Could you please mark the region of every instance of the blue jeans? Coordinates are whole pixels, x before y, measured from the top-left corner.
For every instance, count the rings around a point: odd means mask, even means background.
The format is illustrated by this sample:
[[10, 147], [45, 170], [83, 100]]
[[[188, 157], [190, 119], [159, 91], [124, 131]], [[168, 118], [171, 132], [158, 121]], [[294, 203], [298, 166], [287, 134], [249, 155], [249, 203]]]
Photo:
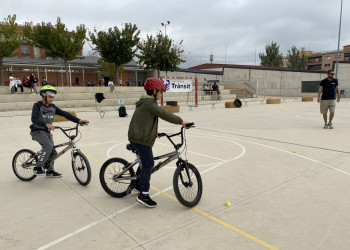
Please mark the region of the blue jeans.
[[140, 188], [141, 192], [148, 192], [150, 187], [150, 181], [152, 170], [154, 165], [154, 161], [152, 148], [147, 146], [131, 142], [132, 145], [136, 150], [141, 160], [141, 166], [142, 164], [141, 170], [139, 167], [137, 170], [136, 174], [141, 176], [140, 177]]

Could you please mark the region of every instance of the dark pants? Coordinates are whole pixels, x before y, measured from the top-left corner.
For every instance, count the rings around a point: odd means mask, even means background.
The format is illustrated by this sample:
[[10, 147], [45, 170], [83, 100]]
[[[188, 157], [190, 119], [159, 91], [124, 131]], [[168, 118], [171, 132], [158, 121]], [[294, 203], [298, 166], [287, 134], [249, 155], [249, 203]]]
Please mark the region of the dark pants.
[[[20, 88], [22, 93], [24, 92], [23, 86], [22, 85], [18, 85], [20, 86], [15, 87], [15, 92], [17, 92], [17, 89]], [[15, 86], [16, 86], [16, 85], [15, 84]]]
[[144, 145], [133, 143], [131, 142], [132, 145], [136, 150], [141, 160], [141, 163], [142, 167], [137, 169], [137, 175], [140, 174], [140, 188], [141, 192], [148, 192], [150, 187], [150, 183], [151, 175], [154, 164], [154, 160], [153, 155], [152, 148]]

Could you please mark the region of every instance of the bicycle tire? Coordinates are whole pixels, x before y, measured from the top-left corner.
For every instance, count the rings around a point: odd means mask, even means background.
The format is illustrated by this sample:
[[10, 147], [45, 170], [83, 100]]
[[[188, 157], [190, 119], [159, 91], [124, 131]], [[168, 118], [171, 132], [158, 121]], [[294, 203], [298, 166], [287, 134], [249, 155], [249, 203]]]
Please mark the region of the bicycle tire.
[[[74, 175], [77, 180], [81, 185], [85, 186], [89, 184], [91, 180], [91, 168], [89, 162], [87, 158], [82, 152], [78, 151], [76, 152], [74, 152], [72, 160], [72, 168]], [[79, 159], [76, 158], [80, 157], [79, 158]]]
[[[132, 190], [135, 186], [137, 180], [120, 180], [120, 181], [113, 179], [113, 177], [127, 167], [129, 163], [125, 160], [120, 158], [111, 158], [104, 163], [101, 168], [99, 176], [100, 178], [100, 182], [104, 190], [110, 195], [114, 197], [121, 198], [131, 193]], [[129, 177], [134, 177], [135, 173], [133, 168], [129, 168], [123, 175], [118, 178]]]
[[199, 172], [195, 166], [189, 163], [187, 163], [188, 168], [190, 176], [193, 182], [193, 186], [188, 186], [188, 177], [184, 163], [181, 163], [176, 169], [174, 173], [173, 179], [173, 183], [174, 191], [176, 197], [181, 204], [187, 207], [193, 207], [197, 205], [201, 199], [203, 186], [201, 177]]
[[[14, 172], [14, 173], [20, 180], [25, 181], [30, 181], [36, 178], [37, 177], [34, 173], [33, 169], [35, 166], [37, 160], [33, 157], [35, 154], [32, 150], [26, 149], [22, 149], [17, 152], [14, 156], [12, 162], [12, 168]], [[33, 158], [33, 159], [27, 167], [23, 166], [23, 164], [29, 160], [31, 159], [29, 158]]]

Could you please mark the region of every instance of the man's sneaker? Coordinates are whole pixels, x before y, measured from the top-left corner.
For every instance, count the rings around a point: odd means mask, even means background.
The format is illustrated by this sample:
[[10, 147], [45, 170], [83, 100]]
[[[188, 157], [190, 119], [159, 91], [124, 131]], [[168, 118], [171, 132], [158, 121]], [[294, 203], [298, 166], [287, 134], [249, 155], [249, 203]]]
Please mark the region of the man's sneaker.
[[328, 125], [329, 129], [333, 129], [332, 123], [329, 123]]
[[55, 178], [60, 177], [63, 175], [59, 173], [54, 171], [47, 171], [46, 174], [47, 177], [57, 177]]
[[34, 167], [34, 174], [40, 176], [45, 175], [45, 173], [42, 168], [43, 167]]
[[326, 129], [327, 129], [328, 125], [329, 124], [325, 123], [323, 128]]
[[153, 208], [157, 206], [157, 203], [152, 200], [149, 196], [148, 194], [144, 194], [140, 193], [137, 198], [136, 200], [140, 203], [145, 205], [146, 206], [150, 208]]

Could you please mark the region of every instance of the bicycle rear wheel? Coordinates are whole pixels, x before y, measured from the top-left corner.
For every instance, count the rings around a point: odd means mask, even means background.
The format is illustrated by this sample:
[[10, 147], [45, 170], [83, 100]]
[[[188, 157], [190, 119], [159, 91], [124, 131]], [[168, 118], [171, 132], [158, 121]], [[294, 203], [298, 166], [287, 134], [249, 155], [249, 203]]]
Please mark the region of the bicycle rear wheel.
[[174, 192], [179, 202], [183, 205], [187, 207], [192, 207], [196, 206], [199, 202], [201, 198], [202, 194], [202, 180], [199, 172], [195, 166], [187, 162], [188, 170], [187, 174], [185, 163], [181, 163], [174, 172], [173, 181]]
[[36, 156], [34, 152], [28, 149], [22, 149], [15, 154], [12, 161], [12, 168], [14, 172], [14, 173], [20, 180], [25, 181], [30, 181], [37, 177], [34, 173], [33, 168], [35, 167], [37, 160], [34, 156]]
[[72, 167], [74, 175], [77, 180], [81, 185], [85, 186], [89, 184], [91, 180], [91, 168], [88, 160], [84, 154], [79, 151], [75, 152], [74, 152], [72, 160]]
[[130, 193], [134, 187], [136, 183], [136, 179], [130, 177], [135, 177], [135, 173], [133, 168], [129, 168], [125, 173], [117, 177], [116, 176], [128, 167], [128, 163], [126, 160], [119, 158], [111, 158], [105, 162], [102, 166], [100, 170], [100, 182], [104, 190], [110, 195], [114, 197], [120, 198], [125, 196]]

